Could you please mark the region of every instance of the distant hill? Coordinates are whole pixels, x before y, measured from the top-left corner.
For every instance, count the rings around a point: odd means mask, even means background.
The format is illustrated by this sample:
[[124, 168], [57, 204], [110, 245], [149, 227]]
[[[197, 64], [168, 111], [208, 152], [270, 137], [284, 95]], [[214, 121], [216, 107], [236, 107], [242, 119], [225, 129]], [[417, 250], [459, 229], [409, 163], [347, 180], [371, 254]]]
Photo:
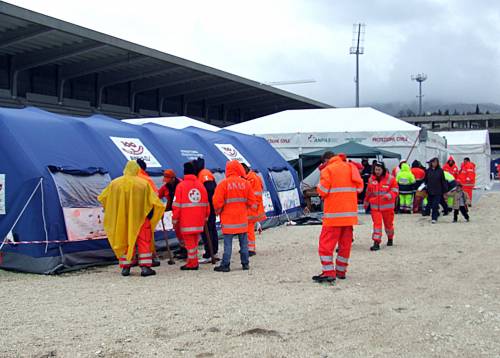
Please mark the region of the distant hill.
[[[441, 111], [443, 114], [447, 109], [451, 115], [456, 111], [460, 114], [470, 112], [476, 112], [476, 105], [479, 105], [479, 109], [483, 113], [487, 112], [492, 113], [500, 113], [500, 105], [493, 103], [480, 103], [476, 104], [468, 103], [452, 103], [433, 101], [424, 102], [423, 109], [426, 113], [430, 112], [431, 113]], [[366, 104], [366, 106], [372, 107], [382, 112], [395, 116], [399, 116], [404, 112], [406, 116], [408, 109], [414, 113], [418, 113], [418, 105], [413, 102], [409, 103], [399, 102], [391, 102], [387, 103], [376, 103]]]

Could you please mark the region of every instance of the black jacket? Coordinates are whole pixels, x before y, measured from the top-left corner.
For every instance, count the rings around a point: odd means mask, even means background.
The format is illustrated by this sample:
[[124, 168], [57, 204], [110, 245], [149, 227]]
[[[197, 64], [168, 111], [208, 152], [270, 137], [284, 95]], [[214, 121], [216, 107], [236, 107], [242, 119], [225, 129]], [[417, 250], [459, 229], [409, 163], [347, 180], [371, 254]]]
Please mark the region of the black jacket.
[[436, 169], [431, 168], [427, 169], [426, 173], [425, 182], [427, 189], [428, 195], [442, 195], [448, 192], [448, 187], [447, 182], [445, 178], [444, 172], [441, 167], [434, 168]]

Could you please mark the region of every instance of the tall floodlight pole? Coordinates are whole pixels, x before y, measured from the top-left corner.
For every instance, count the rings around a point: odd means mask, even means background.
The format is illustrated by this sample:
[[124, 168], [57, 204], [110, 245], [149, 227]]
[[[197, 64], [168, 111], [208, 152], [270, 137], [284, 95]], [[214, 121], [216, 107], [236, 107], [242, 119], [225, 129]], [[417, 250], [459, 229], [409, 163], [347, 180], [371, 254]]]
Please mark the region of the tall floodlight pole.
[[419, 100], [419, 111], [418, 113], [420, 117], [423, 113], [422, 108], [422, 100], [423, 96], [422, 91], [422, 82], [423, 82], [427, 79], [427, 75], [423, 73], [419, 73], [421, 74], [413, 75], [411, 76], [411, 80], [416, 81], [418, 82], [419, 86], [419, 93], [417, 97]]
[[362, 23], [358, 23], [353, 25], [353, 32], [352, 45], [350, 49], [350, 54], [356, 54], [356, 75], [355, 79], [356, 89], [356, 107], [359, 107], [359, 55], [364, 54], [364, 46], [363, 48], [364, 41], [365, 29], [366, 25]]

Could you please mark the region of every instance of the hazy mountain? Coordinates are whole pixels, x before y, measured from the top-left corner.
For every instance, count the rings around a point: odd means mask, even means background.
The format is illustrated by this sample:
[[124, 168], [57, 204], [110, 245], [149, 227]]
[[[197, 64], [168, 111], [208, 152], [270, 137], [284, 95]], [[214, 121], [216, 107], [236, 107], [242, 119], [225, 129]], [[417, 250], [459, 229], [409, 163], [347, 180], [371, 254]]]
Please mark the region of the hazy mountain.
[[[500, 105], [493, 103], [453, 103], [434, 101], [424, 101], [423, 106], [424, 112], [436, 112], [440, 110], [444, 113], [447, 109], [452, 115], [455, 110], [459, 113], [476, 112], [476, 105], [479, 105], [479, 109], [484, 114], [487, 110], [491, 113], [500, 113]], [[414, 102], [392, 102], [388, 103], [373, 103], [365, 105], [371, 107], [383, 112], [397, 117], [401, 111], [407, 112], [408, 109], [416, 113], [418, 112], [418, 104]]]

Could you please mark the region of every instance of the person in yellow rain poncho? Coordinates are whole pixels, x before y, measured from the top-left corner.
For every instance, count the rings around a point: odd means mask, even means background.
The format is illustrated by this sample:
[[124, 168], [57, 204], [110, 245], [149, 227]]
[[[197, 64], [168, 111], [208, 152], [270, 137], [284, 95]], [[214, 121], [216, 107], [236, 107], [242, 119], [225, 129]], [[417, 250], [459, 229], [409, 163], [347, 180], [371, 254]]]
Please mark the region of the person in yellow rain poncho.
[[130, 276], [130, 269], [137, 245], [138, 257], [138, 263], [141, 268], [141, 276], [155, 275], [155, 271], [151, 269], [152, 263], [152, 254], [154, 250], [154, 229], [163, 215], [165, 208], [147, 181], [138, 176], [140, 169], [139, 165], [134, 161], [129, 161], [126, 165], [122, 176], [113, 180], [98, 197], [104, 208], [104, 226], [110, 245], [119, 261], [123, 276]]

